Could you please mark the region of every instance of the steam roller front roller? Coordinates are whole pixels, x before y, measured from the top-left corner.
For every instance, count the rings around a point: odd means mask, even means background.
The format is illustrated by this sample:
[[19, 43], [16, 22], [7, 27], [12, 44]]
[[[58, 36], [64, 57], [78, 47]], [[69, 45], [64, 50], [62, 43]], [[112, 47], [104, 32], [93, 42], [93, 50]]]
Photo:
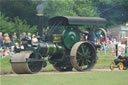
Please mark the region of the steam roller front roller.
[[96, 55], [96, 50], [94, 46], [91, 42], [85, 41], [81, 41], [77, 43], [72, 47], [71, 51], [70, 56], [71, 63], [74, 68], [79, 71], [82, 71], [89, 70], [95, 65], [97, 56]]
[[40, 71], [42, 67], [42, 61], [38, 60], [41, 59], [41, 56], [38, 56], [38, 58], [35, 58], [35, 54], [30, 51], [23, 51], [19, 53], [16, 53], [12, 58], [10, 62], [11, 62], [11, 64], [13, 71], [17, 74], [30, 74], [35, 73]]

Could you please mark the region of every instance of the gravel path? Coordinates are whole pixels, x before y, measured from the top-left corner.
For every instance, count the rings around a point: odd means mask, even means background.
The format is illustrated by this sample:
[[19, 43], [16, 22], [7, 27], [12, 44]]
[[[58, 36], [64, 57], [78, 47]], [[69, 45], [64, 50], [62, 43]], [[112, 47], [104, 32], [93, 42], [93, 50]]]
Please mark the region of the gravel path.
[[[74, 74], [79, 73], [83, 73], [96, 72], [110, 72], [112, 70], [108, 69], [92, 69], [89, 71], [84, 71], [82, 72], [76, 71], [62, 72], [55, 71], [45, 72], [41, 72], [34, 74], [18, 74], [12, 73], [4, 74], [0, 75], [1, 76], [17, 76], [30, 75], [47, 75], [51, 74], [49, 75], [54, 74], [71, 74], [76, 73]], [[117, 69], [113, 70], [116, 71], [120, 71]]]

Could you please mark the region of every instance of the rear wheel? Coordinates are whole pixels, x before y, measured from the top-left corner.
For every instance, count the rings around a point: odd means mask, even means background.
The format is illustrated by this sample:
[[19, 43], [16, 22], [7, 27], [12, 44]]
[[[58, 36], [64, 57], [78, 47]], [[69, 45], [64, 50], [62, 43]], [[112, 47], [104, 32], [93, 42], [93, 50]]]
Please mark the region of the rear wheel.
[[91, 42], [86, 41], [82, 41], [77, 43], [72, 47], [71, 51], [70, 56], [71, 63], [74, 68], [79, 71], [89, 70], [95, 65], [96, 61], [96, 56], [97, 58], [96, 54], [96, 50], [94, 46]]

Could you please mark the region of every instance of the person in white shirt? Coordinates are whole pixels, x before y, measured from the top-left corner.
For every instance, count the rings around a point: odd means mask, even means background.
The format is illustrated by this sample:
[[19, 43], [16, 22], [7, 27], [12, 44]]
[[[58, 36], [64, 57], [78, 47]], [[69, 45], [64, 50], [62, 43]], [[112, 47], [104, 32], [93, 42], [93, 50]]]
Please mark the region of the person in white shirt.
[[33, 33], [32, 38], [32, 42], [38, 42], [38, 40]]

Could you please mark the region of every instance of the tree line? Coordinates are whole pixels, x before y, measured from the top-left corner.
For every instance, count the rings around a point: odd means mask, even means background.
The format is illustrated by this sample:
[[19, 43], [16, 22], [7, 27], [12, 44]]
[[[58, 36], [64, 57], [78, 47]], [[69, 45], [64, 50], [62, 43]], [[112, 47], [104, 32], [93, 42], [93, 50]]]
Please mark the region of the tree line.
[[5, 32], [13, 32], [15, 31], [20, 32], [25, 31], [23, 32], [31, 31], [29, 30], [30, 28], [32, 32], [36, 30], [37, 22], [37, 16], [36, 16], [38, 9], [37, 11], [38, 6], [40, 6], [39, 10], [43, 10], [42, 11], [44, 15], [49, 17], [58, 16], [77, 16], [96, 17], [102, 17], [107, 19], [109, 23], [108, 24], [109, 26], [119, 24], [123, 24], [127, 22], [128, 20], [128, 15], [127, 17], [128, 11], [128, 1], [126, 0], [0, 0], [0, 21], [3, 23], [0, 23], [0, 31]]

